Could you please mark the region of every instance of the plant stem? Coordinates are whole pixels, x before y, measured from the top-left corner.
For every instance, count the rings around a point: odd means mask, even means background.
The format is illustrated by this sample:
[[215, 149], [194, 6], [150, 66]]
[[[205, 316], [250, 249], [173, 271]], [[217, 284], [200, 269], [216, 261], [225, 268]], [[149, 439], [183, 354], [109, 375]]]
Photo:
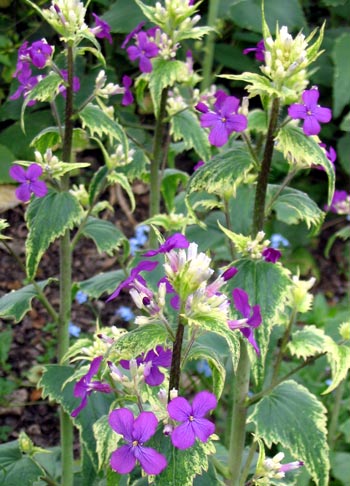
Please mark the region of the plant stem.
[[272, 102], [269, 126], [267, 136], [261, 168], [258, 178], [255, 197], [253, 223], [252, 234], [254, 238], [257, 233], [263, 229], [265, 214], [265, 204], [269, 173], [271, 165], [274, 146], [275, 133], [277, 128], [279, 109], [279, 98], [273, 98]]
[[185, 326], [180, 322], [179, 322], [174, 343], [173, 347], [170, 374], [168, 396], [168, 400], [170, 400], [170, 393], [172, 389], [179, 390], [180, 377], [181, 365], [181, 355], [183, 339]]
[[337, 435], [338, 421], [341, 407], [342, 399], [344, 393], [345, 387], [345, 380], [343, 380], [336, 389], [335, 394], [335, 399], [330, 420], [328, 437], [329, 447], [331, 451], [334, 450], [335, 442], [336, 444]]
[[[204, 50], [205, 56], [203, 62], [203, 67], [201, 87], [201, 91], [209, 88], [212, 81], [212, 71], [214, 55], [216, 34], [215, 32], [210, 32], [206, 38], [206, 42]], [[217, 20], [219, 5], [219, 0], [209, 0], [208, 22], [207, 23], [208, 26], [214, 28]]]
[[287, 174], [285, 178], [276, 191], [271, 199], [268, 203], [265, 209], [265, 213], [267, 217], [269, 215], [268, 214], [271, 210], [274, 203], [289, 183], [294, 177], [297, 171], [293, 170]]
[[[166, 104], [168, 95], [168, 91], [166, 88], [162, 91], [159, 110], [156, 122], [153, 149], [153, 156], [151, 160], [150, 175], [150, 204], [149, 215], [151, 217], [159, 213], [160, 209], [160, 176], [159, 172], [164, 155], [163, 150], [164, 120], [166, 113]], [[157, 245], [157, 240], [155, 232], [151, 230], [149, 242], [151, 249]]]
[[257, 442], [253, 440], [249, 450], [248, 456], [242, 472], [240, 486], [244, 486], [247, 478], [249, 474], [251, 464], [255, 454], [257, 447]]
[[250, 379], [250, 362], [246, 342], [241, 340], [240, 356], [233, 387], [234, 392], [233, 401], [229, 450], [229, 468], [232, 482], [231, 486], [240, 486], [241, 469], [242, 465], [245, 441], [247, 409], [246, 405]]
[[[71, 297], [72, 275], [72, 254], [70, 246], [70, 231], [66, 230], [60, 241], [60, 303], [58, 333], [58, 362], [63, 364], [63, 358], [69, 347], [69, 322], [71, 314]], [[62, 473], [61, 482], [62, 486], [73, 486], [73, 427], [70, 416], [60, 407], [60, 427], [62, 459]], [[67, 45], [67, 66], [68, 84], [66, 90], [65, 121], [62, 160], [69, 163], [71, 160], [72, 146], [73, 124], [72, 118], [73, 112], [73, 71], [74, 67], [73, 50], [72, 45]], [[61, 186], [66, 192], [69, 188], [69, 175], [67, 174], [62, 179]]]

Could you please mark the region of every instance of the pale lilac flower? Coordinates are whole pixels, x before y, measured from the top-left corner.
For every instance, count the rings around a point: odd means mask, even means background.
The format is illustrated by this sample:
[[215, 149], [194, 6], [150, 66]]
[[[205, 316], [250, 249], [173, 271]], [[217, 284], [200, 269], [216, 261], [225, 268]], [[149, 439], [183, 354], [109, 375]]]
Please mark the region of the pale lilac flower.
[[278, 470], [279, 473], [285, 473], [299, 468], [305, 465], [303, 461], [294, 461], [289, 463], [283, 464], [281, 466]]
[[143, 255], [145, 257], [151, 257], [156, 255], [160, 253], [167, 253], [174, 249], [178, 249], [183, 248], [183, 249], [188, 248], [189, 244], [189, 243], [185, 236], [180, 233], [176, 233], [171, 236], [162, 244], [160, 246], [157, 250], [150, 250]]
[[293, 119], [304, 119], [303, 130], [307, 136], [316, 135], [320, 132], [321, 128], [320, 123], [328, 123], [332, 117], [332, 111], [328, 108], [322, 107], [318, 104], [319, 92], [317, 88], [313, 88], [310, 90], [305, 90], [302, 95], [303, 104], [293, 104], [288, 109], [288, 115]]
[[125, 75], [122, 78], [122, 83], [125, 90], [122, 100], [121, 104], [124, 106], [128, 106], [134, 102], [134, 98], [132, 93], [130, 89], [133, 83], [131, 78], [129, 76]]
[[210, 111], [208, 107], [203, 103], [199, 103], [195, 106], [197, 110], [203, 113], [200, 119], [201, 126], [204, 128], [210, 128], [209, 140], [211, 144], [217, 147], [220, 147], [226, 144], [230, 135], [235, 131], [240, 132], [245, 130], [247, 126], [247, 119], [244, 115], [238, 114], [239, 103], [239, 99], [233, 96], [229, 96], [222, 91], [218, 91], [215, 95], [216, 101], [214, 104], [214, 111]]
[[110, 461], [110, 465], [113, 470], [120, 474], [129, 474], [135, 466], [138, 460], [143, 470], [148, 474], [156, 475], [161, 473], [167, 465], [167, 461], [165, 457], [154, 449], [148, 447], [144, 447], [144, 443], [148, 441], [155, 433], [157, 428], [158, 422], [156, 416], [151, 412], [141, 412], [139, 416], [135, 419], [133, 414], [128, 408], [120, 408], [112, 411], [109, 416], [109, 424], [114, 431], [123, 436], [126, 443], [112, 453]]
[[[145, 383], [151, 386], [157, 386], [164, 382], [165, 376], [159, 369], [159, 367], [165, 368], [169, 368], [171, 364], [172, 355], [172, 351], [169, 349], [165, 349], [159, 345], [154, 350], [150, 350], [146, 355], [142, 355], [136, 358], [137, 367], [141, 364], [146, 365], [144, 369], [144, 373]], [[120, 365], [125, 369], [130, 369], [130, 360], [121, 360]]]
[[159, 52], [159, 48], [154, 42], [150, 42], [145, 32], [139, 32], [136, 36], [137, 40], [137, 44], [127, 48], [127, 52], [128, 56], [131, 61], [139, 60], [139, 67], [142, 73], [150, 73], [152, 70], [152, 64], [150, 59], [156, 57]]
[[112, 43], [112, 38], [110, 32], [111, 28], [109, 24], [105, 21], [95, 14], [93, 12], [92, 16], [93, 15], [95, 22], [95, 27], [90, 29], [90, 30], [96, 38], [101, 38], [99, 39], [106, 38], [109, 42], [111, 45]]
[[47, 193], [47, 187], [45, 182], [38, 180], [42, 173], [42, 168], [37, 164], [31, 164], [27, 171], [22, 167], [18, 165], [11, 166], [9, 173], [12, 178], [17, 181], [21, 183], [15, 192], [17, 198], [22, 201], [25, 202], [29, 201], [32, 192], [37, 197], [44, 197]]
[[269, 248], [265, 248], [262, 252], [262, 255], [263, 257], [266, 262], [275, 263], [281, 258], [281, 252], [278, 250], [272, 247], [267, 247]]
[[40, 40], [32, 43], [32, 44], [28, 50], [29, 55], [33, 65], [39, 69], [41, 69], [45, 67], [53, 52], [53, 48], [49, 45], [45, 39]]
[[349, 194], [344, 190], [338, 191], [340, 190], [336, 190], [334, 193], [332, 201], [330, 206], [326, 205], [324, 209], [327, 211], [330, 211], [337, 214], [343, 215], [348, 214], [346, 215], [350, 215], [350, 194]]
[[76, 384], [74, 388], [74, 396], [82, 399], [80, 404], [71, 414], [72, 417], [76, 417], [80, 412], [84, 408], [87, 406], [87, 398], [93, 391], [97, 391], [105, 393], [110, 393], [112, 390], [110, 386], [99, 381], [92, 381], [92, 377], [97, 374], [102, 360], [103, 360], [103, 356], [100, 356], [93, 359], [91, 363], [88, 371]]
[[247, 48], [243, 50], [243, 54], [246, 55], [251, 52], [255, 52], [255, 57], [257, 61], [264, 62], [265, 60], [265, 49], [264, 40], [260, 40], [257, 44], [255, 48]]
[[158, 262], [141, 261], [136, 267], [132, 269], [130, 275], [127, 279], [120, 283], [116, 289], [112, 294], [107, 300], [107, 302], [119, 296], [122, 289], [130, 287], [135, 280], [139, 280], [143, 284], [146, 282], [140, 274], [143, 271], [152, 271], [158, 264]]
[[215, 409], [217, 405], [217, 401], [215, 395], [207, 391], [201, 391], [193, 399], [192, 405], [183, 397], [178, 397], [171, 400], [167, 407], [169, 415], [172, 419], [183, 423], [174, 429], [171, 435], [171, 440], [174, 446], [180, 449], [188, 449], [194, 445], [196, 438], [205, 443], [215, 430], [215, 424], [203, 417], [211, 410]]
[[260, 305], [256, 305], [252, 307], [250, 306], [248, 298], [248, 294], [242, 289], [237, 288], [232, 291], [232, 294], [235, 308], [240, 312], [244, 319], [236, 320], [229, 320], [228, 325], [232, 330], [239, 329], [242, 333], [247, 339], [254, 348], [258, 356], [260, 355], [260, 351], [256, 342], [254, 338], [254, 329], [260, 325], [262, 321], [260, 309]]
[[126, 36], [121, 46], [122, 49], [125, 49], [128, 43], [141, 31], [143, 27], [146, 23], [145, 21], [142, 21]]

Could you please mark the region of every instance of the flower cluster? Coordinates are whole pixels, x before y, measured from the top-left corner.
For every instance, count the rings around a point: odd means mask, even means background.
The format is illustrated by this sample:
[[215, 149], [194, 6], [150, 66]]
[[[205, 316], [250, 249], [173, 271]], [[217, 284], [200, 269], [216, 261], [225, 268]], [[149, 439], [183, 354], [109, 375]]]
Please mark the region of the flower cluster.
[[285, 478], [285, 473], [295, 470], [303, 466], [305, 464], [301, 461], [295, 461], [284, 464], [280, 464], [284, 457], [284, 453], [280, 452], [272, 458], [268, 458], [263, 461], [263, 463], [259, 469], [256, 474], [260, 478], [278, 479], [277, 480]]

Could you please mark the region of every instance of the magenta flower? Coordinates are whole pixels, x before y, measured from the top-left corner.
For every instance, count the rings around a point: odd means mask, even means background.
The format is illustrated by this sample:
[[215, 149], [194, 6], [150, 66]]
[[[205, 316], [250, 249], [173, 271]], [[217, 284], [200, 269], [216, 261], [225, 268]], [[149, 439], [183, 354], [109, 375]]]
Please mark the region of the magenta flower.
[[200, 391], [194, 398], [191, 406], [189, 402], [184, 397], [179, 397], [175, 398], [168, 404], [167, 409], [170, 417], [175, 420], [183, 423], [176, 427], [171, 434], [171, 438], [173, 445], [179, 449], [188, 449], [194, 445], [196, 438], [205, 443], [214, 432], [216, 427], [210, 420], [203, 418], [209, 411], [215, 409], [217, 402], [215, 395], [207, 391]]
[[214, 105], [214, 111], [209, 111], [209, 108], [203, 103], [198, 103], [195, 108], [203, 114], [200, 119], [201, 126], [204, 128], [211, 128], [209, 136], [209, 140], [211, 144], [217, 147], [220, 147], [226, 144], [230, 135], [235, 131], [240, 132], [245, 130], [247, 126], [247, 118], [243, 115], [237, 113], [239, 106], [239, 100], [233, 96], [229, 96], [221, 90], [216, 93], [216, 101]]
[[134, 98], [132, 93], [130, 89], [133, 83], [132, 79], [129, 76], [125, 75], [122, 78], [122, 83], [125, 90], [122, 100], [121, 104], [124, 106], [128, 106], [134, 102]]
[[[335, 164], [335, 162], [337, 158], [337, 154], [335, 150], [332, 146], [331, 147], [330, 145], [328, 150], [327, 147], [325, 143], [319, 143], [319, 146], [325, 150], [326, 156], [331, 163], [332, 166], [335, 172], [336, 169]], [[313, 169], [314, 168], [318, 170], [325, 171], [325, 168], [321, 165], [313, 165]]]
[[[11, 100], [15, 100], [19, 98], [23, 93], [23, 98], [26, 98], [34, 87], [38, 84], [39, 81], [43, 79], [43, 76], [39, 75], [40, 76], [31, 76], [31, 71], [29, 68], [29, 72], [26, 67], [25, 70], [23, 70], [19, 73], [18, 78], [20, 84], [16, 91], [8, 98]], [[33, 106], [37, 101], [33, 99], [28, 102], [28, 106]], [[29, 77], [27, 76], [30, 72]]]
[[281, 252], [278, 250], [272, 247], [267, 247], [269, 248], [265, 248], [262, 252], [262, 256], [263, 256], [265, 261], [267, 262], [276, 263], [281, 257]]
[[110, 32], [111, 28], [109, 24], [105, 21], [95, 14], [93, 12], [92, 16], [93, 15], [95, 22], [95, 27], [90, 29], [90, 30], [96, 38], [101, 38], [99, 39], [106, 38], [109, 42], [111, 45], [112, 43], [112, 38]]
[[112, 411], [109, 416], [109, 424], [114, 431], [123, 436], [126, 443], [112, 453], [110, 461], [110, 465], [113, 470], [120, 474], [129, 474], [135, 466], [138, 460], [143, 470], [148, 474], [159, 474], [164, 470], [167, 465], [167, 461], [165, 457], [154, 449], [148, 447], [144, 447], [144, 443], [148, 441], [155, 433], [157, 428], [158, 422], [156, 416], [151, 412], [141, 412], [139, 416], [135, 419], [133, 414], [128, 408], [120, 408]]
[[105, 393], [110, 393], [112, 390], [110, 386], [99, 381], [91, 381], [92, 377], [97, 374], [102, 360], [103, 360], [103, 356], [100, 356], [93, 359], [91, 363], [88, 371], [76, 384], [74, 388], [74, 396], [82, 399], [80, 404], [71, 414], [72, 417], [76, 417], [82, 409], [86, 407], [87, 403], [87, 398], [94, 390]]
[[345, 215], [345, 214], [350, 215], [350, 194], [349, 194], [344, 190], [338, 191], [340, 190], [336, 190], [334, 193], [332, 201], [330, 206], [326, 205], [324, 209], [327, 211], [330, 211], [336, 214]]
[[120, 283], [116, 289], [112, 294], [107, 300], [107, 302], [119, 296], [122, 289], [132, 286], [134, 280], [139, 280], [143, 284], [145, 284], [145, 280], [143, 278], [140, 274], [143, 271], [152, 271], [158, 264], [158, 262], [141, 261], [136, 267], [132, 269], [130, 275], [127, 279]]
[[146, 32], [140, 32], [136, 35], [137, 39], [137, 44], [127, 48], [127, 53], [130, 60], [133, 61], [139, 59], [139, 67], [142, 73], [150, 73], [152, 70], [152, 64], [150, 59], [155, 57], [159, 54], [159, 49], [157, 45], [153, 42], [149, 42]]
[[150, 250], [143, 255], [145, 257], [151, 257], [156, 255], [160, 253], [167, 253], [174, 249], [178, 249], [182, 248], [183, 249], [188, 248], [189, 244], [189, 243], [185, 236], [180, 233], [175, 233], [166, 240], [158, 249], [159, 250]]
[[47, 43], [46, 38], [38, 41], [32, 43], [32, 44], [28, 50], [29, 55], [33, 65], [39, 69], [41, 69], [45, 67], [53, 52], [53, 48]]
[[[159, 345], [155, 350], [151, 350], [145, 355], [147, 356], [142, 355], [135, 359], [138, 366], [141, 364], [145, 364], [144, 373], [145, 383], [151, 386], [157, 386], [163, 383], [165, 376], [159, 369], [158, 367], [169, 368], [171, 364], [172, 352], [170, 349], [165, 349]], [[125, 369], [130, 369], [130, 361], [126, 360], [121, 360], [120, 365]]]
[[249, 305], [248, 294], [242, 289], [237, 288], [232, 291], [232, 294], [235, 308], [243, 315], [243, 319], [237, 320], [229, 320], [228, 325], [232, 330], [239, 329], [242, 333], [247, 339], [254, 348], [258, 356], [260, 355], [260, 351], [256, 342], [254, 338], [254, 329], [260, 325], [262, 321], [260, 309], [260, 305], [256, 305], [252, 307]]
[[195, 165], [193, 168], [193, 171], [197, 171], [198, 169], [204, 165], [205, 165], [205, 162], [203, 160], [199, 160]]
[[122, 49], [125, 49], [128, 43], [141, 31], [143, 27], [146, 23], [145, 21], [142, 21], [126, 36], [121, 46]]
[[[76, 92], [80, 90], [80, 81], [78, 77], [74, 75], [73, 80], [73, 87], [72, 85], [73, 92]], [[66, 87], [63, 85], [62, 84], [59, 88], [59, 91], [65, 99], [66, 96]], [[66, 70], [62, 70], [60, 71], [63, 78], [67, 83], [68, 81], [68, 71]]]
[[257, 61], [264, 62], [265, 60], [265, 49], [264, 40], [260, 40], [257, 44], [255, 48], [247, 48], [243, 50], [243, 54], [246, 55], [250, 53], [251, 52], [255, 52], [255, 57]]
[[304, 119], [303, 130], [307, 136], [316, 135], [320, 132], [321, 128], [320, 123], [328, 123], [332, 117], [332, 112], [329, 108], [325, 108], [318, 105], [319, 92], [317, 88], [313, 88], [310, 90], [305, 90], [302, 95], [303, 104], [293, 104], [288, 109], [288, 115], [293, 119]]
[[47, 187], [45, 182], [37, 180], [42, 174], [42, 168], [37, 164], [31, 164], [27, 171], [22, 167], [18, 165], [12, 166], [9, 171], [10, 176], [15, 180], [21, 183], [15, 192], [17, 198], [22, 201], [25, 202], [29, 201], [32, 192], [36, 197], [44, 197], [47, 193]]

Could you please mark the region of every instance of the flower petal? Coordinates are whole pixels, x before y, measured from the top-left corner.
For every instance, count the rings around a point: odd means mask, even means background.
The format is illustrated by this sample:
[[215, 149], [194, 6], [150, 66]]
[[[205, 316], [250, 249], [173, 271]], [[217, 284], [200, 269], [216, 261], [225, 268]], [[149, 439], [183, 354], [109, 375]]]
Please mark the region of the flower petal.
[[319, 92], [318, 89], [313, 89], [309, 90], [305, 90], [302, 95], [302, 100], [303, 98], [304, 103], [308, 109], [313, 111], [317, 104], [319, 96]]
[[36, 181], [31, 183], [30, 187], [32, 191], [35, 195], [37, 197], [43, 197], [47, 194], [48, 190], [46, 185], [45, 182], [41, 181]]
[[116, 409], [111, 412], [109, 416], [109, 424], [114, 431], [121, 435], [129, 442], [133, 442], [133, 435], [134, 415], [129, 409], [125, 408], [119, 408], [121, 409]]
[[127, 54], [130, 60], [133, 61], [134, 61], [140, 57], [141, 53], [140, 49], [136, 46], [132, 45], [134, 46], [129, 46], [127, 49]]
[[146, 447], [136, 447], [134, 451], [135, 456], [139, 461], [141, 466], [146, 473], [156, 475], [163, 471], [167, 465], [167, 461], [165, 457], [154, 449]]
[[110, 465], [112, 469], [120, 474], [126, 474], [130, 473], [135, 466], [136, 460], [134, 453], [133, 447], [129, 445], [123, 445], [111, 454]]
[[200, 119], [200, 123], [202, 128], [206, 128], [214, 126], [216, 124], [221, 121], [221, 116], [216, 113], [211, 112], [207, 112], [203, 114]]
[[205, 416], [209, 411], [215, 409], [217, 405], [217, 400], [214, 394], [207, 391], [202, 391], [195, 395], [192, 405], [192, 413], [195, 418], [201, 418]]
[[43, 171], [41, 166], [37, 164], [31, 164], [28, 169], [27, 172], [27, 178], [31, 180], [32, 181], [37, 179], [41, 176]]
[[23, 183], [16, 189], [15, 193], [17, 198], [22, 201], [25, 202], [29, 201], [30, 200], [31, 192], [28, 184], [27, 183]]
[[191, 422], [187, 421], [174, 429], [171, 435], [171, 440], [174, 446], [182, 450], [188, 449], [194, 445], [196, 437]]
[[196, 419], [192, 422], [192, 426], [195, 436], [201, 440], [202, 442], [206, 442], [210, 436], [211, 435], [215, 432], [215, 424], [210, 421], [204, 418], [199, 418], [201, 419]]
[[152, 72], [153, 66], [152, 68], [152, 64], [148, 57], [147, 57], [144, 55], [140, 55], [139, 65], [140, 71], [144, 73], [148, 73]]
[[307, 136], [316, 135], [321, 131], [321, 127], [315, 116], [311, 115], [307, 116], [306, 116], [303, 127], [303, 131]]
[[139, 416], [135, 419], [133, 427], [133, 439], [143, 443], [149, 440], [155, 433], [158, 425], [158, 421], [156, 417], [153, 412], [141, 412]]
[[184, 249], [188, 248], [189, 244], [189, 242], [185, 236], [180, 233], [176, 233], [171, 236], [162, 244], [160, 246], [157, 250], [151, 250], [145, 253], [143, 256], [147, 257], [154, 256], [160, 253], [167, 253], [174, 249]]
[[157, 386], [163, 383], [165, 376], [158, 368], [157, 366], [152, 366], [149, 373], [145, 378], [145, 383], [146, 383], [151, 386]]
[[148, 353], [147, 354], [145, 358], [145, 361], [151, 360], [153, 365], [165, 367], [165, 368], [170, 367], [171, 363], [172, 355], [172, 351], [169, 349], [165, 349], [161, 346], [157, 346], [155, 352], [152, 350]]
[[98, 372], [100, 365], [103, 359], [103, 357], [102, 355], [95, 358], [91, 361], [90, 367], [85, 377], [86, 380], [90, 381], [92, 377], [93, 376]]
[[188, 418], [191, 414], [192, 408], [187, 400], [183, 397], [176, 397], [168, 403], [167, 409], [170, 417], [175, 420], [183, 422], [188, 420]]
[[72, 411], [71, 416], [74, 418], [79, 414], [82, 409], [86, 407], [87, 403], [87, 393], [82, 399], [80, 404], [77, 408]]
[[242, 289], [237, 288], [232, 291], [232, 292], [235, 308], [242, 314], [244, 318], [249, 318], [251, 308], [249, 304], [248, 294]]
[[238, 109], [240, 101], [239, 99], [233, 96], [227, 96], [222, 106], [221, 110], [221, 114], [226, 117], [233, 113], [236, 113]]
[[288, 115], [293, 119], [305, 119], [307, 115], [307, 109], [304, 105], [300, 104], [294, 104], [288, 107]]
[[252, 328], [243, 328], [239, 330], [241, 331], [241, 332], [246, 338], [249, 342], [254, 348], [258, 356], [260, 356], [260, 351], [258, 346], [255, 340], [253, 330]]
[[23, 167], [22, 167], [18, 165], [14, 165], [10, 168], [9, 173], [10, 177], [19, 182], [25, 182], [27, 181], [26, 172]]
[[213, 145], [217, 147], [220, 147], [226, 144], [228, 140], [228, 134], [224, 123], [220, 120], [221, 121], [217, 121], [215, 125], [214, 124], [209, 135], [209, 142]]
[[235, 115], [233, 115], [229, 116], [226, 122], [226, 128], [230, 135], [233, 131], [239, 132], [244, 131], [247, 127], [248, 122], [246, 116], [239, 114]]
[[319, 122], [324, 123], [328, 123], [332, 118], [332, 113], [331, 109], [323, 107], [317, 106], [313, 111], [313, 115], [316, 117]]
[[261, 314], [260, 307], [259, 305], [254, 305], [252, 311], [253, 309], [252, 316], [247, 320], [247, 324], [251, 327], [255, 328], [259, 326], [261, 324], [262, 320]]

